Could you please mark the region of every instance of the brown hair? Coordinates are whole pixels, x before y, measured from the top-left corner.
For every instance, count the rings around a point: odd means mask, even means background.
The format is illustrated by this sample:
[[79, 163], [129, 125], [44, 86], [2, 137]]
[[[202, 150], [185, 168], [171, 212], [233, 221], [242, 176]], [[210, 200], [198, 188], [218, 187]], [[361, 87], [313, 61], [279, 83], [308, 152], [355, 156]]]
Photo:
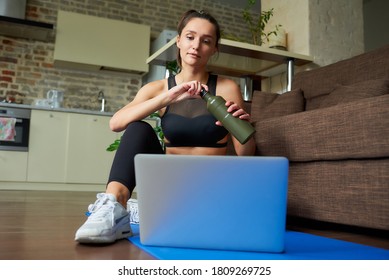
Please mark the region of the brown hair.
[[[194, 18], [199, 18], [207, 20], [214, 25], [216, 33], [216, 46], [218, 49], [219, 41], [221, 36], [221, 32], [220, 27], [216, 19], [211, 15], [203, 10], [198, 11], [194, 10], [190, 10], [186, 12], [185, 12], [181, 18], [179, 22], [177, 27], [177, 31], [179, 35], [180, 36], [183, 30], [189, 21]], [[181, 67], [181, 60], [180, 51], [177, 51], [177, 62], [180, 67]]]

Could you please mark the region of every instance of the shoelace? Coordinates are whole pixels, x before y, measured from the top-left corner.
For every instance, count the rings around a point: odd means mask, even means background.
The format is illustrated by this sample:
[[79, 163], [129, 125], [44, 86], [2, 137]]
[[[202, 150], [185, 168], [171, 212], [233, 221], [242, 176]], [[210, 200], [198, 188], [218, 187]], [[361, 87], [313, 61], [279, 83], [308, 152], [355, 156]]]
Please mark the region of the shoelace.
[[115, 206], [113, 202], [109, 199], [107, 194], [103, 193], [99, 193], [98, 195], [97, 193], [97, 199], [95, 203], [88, 206], [88, 211], [87, 216], [89, 216], [89, 219], [96, 220], [102, 219], [103, 218], [110, 214], [112, 216], [111, 219], [112, 223], [114, 223], [113, 215], [113, 211], [112, 211]]

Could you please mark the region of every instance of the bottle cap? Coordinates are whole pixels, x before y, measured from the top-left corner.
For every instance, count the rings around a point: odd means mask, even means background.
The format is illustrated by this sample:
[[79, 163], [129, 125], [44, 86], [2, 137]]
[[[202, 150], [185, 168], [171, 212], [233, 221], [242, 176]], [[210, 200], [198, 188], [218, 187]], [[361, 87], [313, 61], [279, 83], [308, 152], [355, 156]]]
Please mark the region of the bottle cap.
[[206, 93], [207, 95], [207, 92], [203, 87], [200, 92], [200, 96], [203, 97]]

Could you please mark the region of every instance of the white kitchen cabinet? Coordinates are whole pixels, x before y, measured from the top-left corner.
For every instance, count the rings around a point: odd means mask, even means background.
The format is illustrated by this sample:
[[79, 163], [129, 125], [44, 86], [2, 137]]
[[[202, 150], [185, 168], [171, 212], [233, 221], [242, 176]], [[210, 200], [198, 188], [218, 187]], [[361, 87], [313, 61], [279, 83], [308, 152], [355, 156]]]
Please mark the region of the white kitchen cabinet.
[[27, 175], [27, 181], [32, 182], [40, 182], [82, 184], [105, 184], [107, 180], [112, 161], [114, 156], [114, 152], [107, 152], [106, 149], [118, 136], [109, 129], [109, 122], [110, 116], [104, 116], [84, 114], [39, 110], [32, 110]]
[[68, 113], [40, 110], [32, 110], [31, 115], [29, 149], [27, 175], [27, 180], [31, 182], [43, 182], [64, 183], [65, 181], [67, 157], [68, 127]]
[[[79, 189], [104, 188], [108, 178], [115, 152], [107, 152], [106, 148], [117, 139], [121, 137], [121, 133], [113, 133], [109, 127], [109, 121], [111, 117], [107, 115], [76, 113], [64, 111], [32, 109], [31, 113], [29, 143], [29, 152], [9, 151], [0, 151], [0, 188], [8, 188], [7, 182], [18, 183], [17, 187], [31, 189], [39, 188], [48, 189], [58, 189], [65, 190], [69, 187]], [[154, 127], [158, 122], [154, 119], [146, 119]]]
[[106, 149], [118, 136], [109, 129], [109, 121], [110, 117], [105, 116], [69, 114], [69, 129], [68, 149], [67, 166], [66, 183], [73, 183], [106, 184], [114, 155], [114, 152], [107, 152]]
[[14, 181], [25, 182], [27, 178], [27, 166], [28, 154], [27, 152], [11, 151], [0, 151], [0, 181]]
[[112, 71], [129, 72], [137, 74], [143, 74], [148, 72], [148, 65], [145, 61], [149, 55], [150, 39], [150, 26], [128, 22], [87, 15], [64, 11], [58, 11], [56, 31], [56, 39], [54, 53], [54, 67], [69, 68], [90, 71]]

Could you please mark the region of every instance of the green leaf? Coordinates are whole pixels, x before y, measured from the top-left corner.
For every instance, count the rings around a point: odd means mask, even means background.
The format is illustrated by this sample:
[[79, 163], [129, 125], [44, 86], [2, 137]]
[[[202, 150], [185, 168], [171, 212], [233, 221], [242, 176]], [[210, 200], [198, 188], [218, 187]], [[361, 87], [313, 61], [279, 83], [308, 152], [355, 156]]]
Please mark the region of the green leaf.
[[[265, 28], [268, 22], [273, 15], [274, 7], [267, 11], [263, 11], [257, 16], [253, 10], [253, 6], [254, 6], [257, 0], [248, 0], [245, 8], [242, 12], [242, 16], [247, 25], [253, 41], [252, 43], [255, 44], [262, 45], [264, 40], [269, 40], [268, 37], [275, 31], [268, 32], [270, 33], [265, 33]], [[278, 30], [278, 24], [275, 28]]]
[[151, 116], [148, 117], [153, 118], [160, 118], [160, 115], [156, 112], [155, 112], [149, 115]]
[[120, 139], [118, 139], [116, 140], [106, 148], [106, 151], [110, 151], [111, 152], [117, 150], [120, 144]]
[[166, 63], [166, 67], [168, 71], [169, 69], [170, 74], [174, 75], [178, 74], [179, 70], [180, 70], [179, 66], [177, 62], [177, 60], [172, 60], [174, 61], [167, 61]]

